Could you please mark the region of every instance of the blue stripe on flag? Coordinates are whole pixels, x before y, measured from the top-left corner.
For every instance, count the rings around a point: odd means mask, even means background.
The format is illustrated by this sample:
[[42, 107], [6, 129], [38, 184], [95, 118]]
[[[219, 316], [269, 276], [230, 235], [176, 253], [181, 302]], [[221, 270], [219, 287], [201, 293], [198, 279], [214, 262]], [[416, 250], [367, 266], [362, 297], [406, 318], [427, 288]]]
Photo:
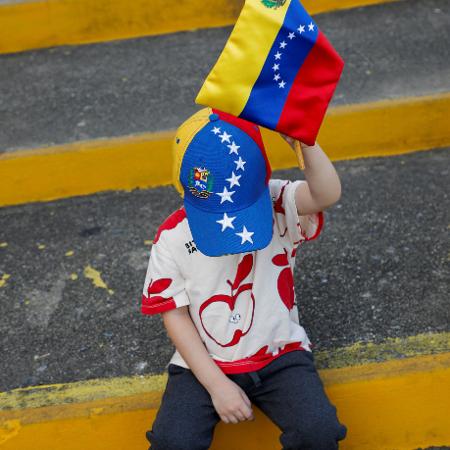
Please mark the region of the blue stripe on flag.
[[[318, 35], [318, 27], [302, 6], [298, 0], [291, 0], [282, 26], [268, 55], [262, 70], [251, 92], [245, 107], [239, 116], [250, 121], [260, 124], [270, 129], [275, 129], [277, 125], [285, 103], [296, 76], [317, 39]], [[304, 26], [304, 30], [301, 34], [300, 26]], [[312, 31], [310, 23], [315, 27]], [[293, 32], [295, 37], [291, 36]]]

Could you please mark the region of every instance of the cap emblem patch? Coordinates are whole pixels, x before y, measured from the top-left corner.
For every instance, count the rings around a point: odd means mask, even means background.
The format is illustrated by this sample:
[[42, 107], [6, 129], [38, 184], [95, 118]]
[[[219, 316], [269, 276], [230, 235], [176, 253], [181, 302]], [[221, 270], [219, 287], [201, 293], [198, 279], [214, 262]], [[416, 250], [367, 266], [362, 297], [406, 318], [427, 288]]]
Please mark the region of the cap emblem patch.
[[203, 167], [195, 167], [191, 169], [188, 180], [188, 186], [191, 193], [195, 196], [199, 198], [205, 199], [209, 198], [212, 194], [213, 182], [213, 176], [207, 168]]

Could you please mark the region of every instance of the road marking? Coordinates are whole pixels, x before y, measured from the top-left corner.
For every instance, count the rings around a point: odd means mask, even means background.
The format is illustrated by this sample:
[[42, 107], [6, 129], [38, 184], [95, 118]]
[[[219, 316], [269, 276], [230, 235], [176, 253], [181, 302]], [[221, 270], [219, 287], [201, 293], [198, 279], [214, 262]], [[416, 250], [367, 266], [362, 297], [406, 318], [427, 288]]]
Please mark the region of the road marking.
[[91, 266], [89, 265], [85, 267], [83, 272], [85, 277], [91, 280], [94, 286], [107, 290], [110, 295], [114, 295], [114, 290], [108, 288], [107, 284], [104, 282], [101, 276], [101, 275], [102, 274]]
[[0, 281], [0, 287], [4, 287], [6, 285], [7, 281], [11, 276], [10, 274], [5, 273], [1, 276]]
[[[39, 448], [52, 450], [61, 449], [112, 450], [145, 448], [144, 432], [149, 429], [157, 411], [166, 380], [165, 375], [91, 381], [62, 385], [33, 387], [0, 394], [0, 440], [3, 450], [16, 450], [20, 448], [33, 448], [33, 443], [39, 442]], [[447, 424], [450, 410], [450, 352], [335, 369], [327, 369], [320, 372], [330, 399], [337, 406], [339, 419], [348, 427], [348, 435], [341, 448], [363, 450], [424, 448], [450, 442], [450, 429]], [[268, 450], [278, 447], [278, 429], [255, 407], [256, 421], [232, 426], [219, 423], [211, 449], [216, 450], [226, 448], [245, 448], [249, 450]]]
[[[9, 53], [62, 45], [74, 45], [171, 33], [188, 30], [226, 26], [234, 23], [243, 5], [243, 1], [216, 0], [212, 1], [194, 0], [186, 0], [173, 7], [167, 4], [167, 0], [153, 0], [149, 3], [143, 0], [134, 0], [131, 5], [127, 0], [96, 0], [93, 4], [91, 0], [74, 0], [14, 1], [0, 4], [0, 53]], [[396, 0], [304, 0], [304, 5], [311, 14], [391, 2]]]
[[0, 445], [9, 440], [17, 436], [21, 428], [21, 424], [19, 420], [8, 420], [4, 422], [3, 422], [1, 426], [0, 427]]
[[[158, 392], [162, 390], [166, 381], [166, 374], [88, 380], [69, 383], [36, 386], [16, 389], [8, 392], [0, 393], [0, 411], [38, 408], [46, 406], [53, 406], [68, 403], [85, 403], [112, 397], [123, 397], [138, 396], [147, 392]], [[400, 338], [389, 338], [379, 343], [367, 342], [358, 342], [351, 345], [330, 350], [314, 352], [316, 365], [324, 374], [330, 383], [334, 376], [330, 377], [326, 374], [347, 373], [343, 379], [355, 378], [351, 374], [356, 367], [365, 365], [376, 369], [385, 367], [377, 364], [391, 362], [395, 366], [399, 359], [410, 358], [435, 354], [440, 355], [447, 354], [450, 361], [450, 332], [446, 333], [426, 333]], [[339, 371], [344, 368], [349, 368], [344, 371]], [[363, 370], [362, 373], [369, 373]]]
[[323, 351], [319, 351], [315, 359], [318, 367], [329, 368], [339, 368], [369, 363], [376, 361], [381, 362], [399, 358], [413, 357], [419, 355], [450, 352], [450, 332], [448, 333], [426, 333], [400, 338], [388, 338], [379, 343], [369, 342], [357, 342], [352, 345], [331, 350]]
[[[170, 184], [172, 175], [172, 140], [175, 132], [158, 132], [118, 138], [93, 140], [46, 148], [0, 153], [0, 206], [20, 204], [36, 201], [46, 201], [112, 190], [131, 190], [137, 188], [149, 188]], [[450, 92], [430, 96], [405, 98], [331, 108], [325, 120], [318, 140], [329, 157], [334, 161], [367, 157], [389, 156], [450, 146], [450, 128], [443, 118], [450, 117]], [[263, 130], [263, 135], [273, 170], [294, 167], [298, 164], [294, 154], [278, 134]]]

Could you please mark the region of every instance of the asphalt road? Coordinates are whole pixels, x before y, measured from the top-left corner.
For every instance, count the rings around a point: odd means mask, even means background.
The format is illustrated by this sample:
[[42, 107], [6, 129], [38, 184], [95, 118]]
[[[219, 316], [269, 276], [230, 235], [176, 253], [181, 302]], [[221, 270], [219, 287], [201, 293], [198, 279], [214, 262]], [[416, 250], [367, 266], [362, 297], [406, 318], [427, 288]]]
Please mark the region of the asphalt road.
[[[149, 254], [149, 243], [163, 219], [181, 204], [174, 188], [164, 188], [107, 193], [46, 203], [0, 208], [0, 349], [0, 391], [25, 386], [105, 377], [162, 372], [173, 351], [159, 316], [140, 316], [139, 305]], [[330, 350], [357, 342], [378, 342], [388, 337], [403, 337], [425, 332], [450, 331], [449, 268], [448, 240], [450, 217], [448, 184], [450, 163], [449, 148], [392, 157], [354, 160], [334, 163], [342, 180], [343, 194], [341, 201], [326, 212], [324, 230], [318, 240], [305, 244], [298, 255], [296, 277], [300, 318], [317, 350]], [[274, 177], [294, 179], [303, 175], [297, 170], [275, 172]]]
[[[176, 128], [182, 121], [196, 110], [194, 100], [203, 81], [218, 57], [231, 31], [229, 27], [82, 46], [64, 47], [0, 56], [0, 153], [20, 148], [29, 148], [95, 138], [110, 137]], [[315, 17], [320, 27], [346, 61], [343, 76], [332, 103], [339, 105], [450, 91], [450, 2], [446, 0], [409, 0], [323, 14]]]

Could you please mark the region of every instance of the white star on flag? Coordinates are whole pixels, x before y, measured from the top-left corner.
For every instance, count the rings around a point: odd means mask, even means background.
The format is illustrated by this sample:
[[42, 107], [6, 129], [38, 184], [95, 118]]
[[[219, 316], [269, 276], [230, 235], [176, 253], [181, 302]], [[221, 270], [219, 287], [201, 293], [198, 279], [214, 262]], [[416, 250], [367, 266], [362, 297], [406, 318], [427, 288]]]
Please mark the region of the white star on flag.
[[233, 221], [237, 218], [235, 217], [229, 217], [225, 212], [222, 220], [215, 221], [218, 223], [222, 225], [222, 227], [221, 231], [223, 232], [228, 228], [234, 229]]
[[280, 44], [280, 48], [284, 49], [287, 45], [288, 44], [284, 41], [283, 40]]
[[221, 201], [220, 204], [224, 203], [226, 201], [230, 201], [228, 202], [234, 203], [234, 202], [231, 197], [235, 192], [236, 191], [228, 191], [226, 187], [227, 186], [225, 186], [222, 193], [217, 193], [215, 194], [221, 197]]
[[230, 143], [230, 137], [231, 139], [232, 135], [226, 133], [226, 131], [224, 131], [222, 135], [219, 135], [220, 138], [222, 143], [226, 142]]
[[286, 83], [285, 81], [281, 81], [279, 84], [279, 88], [280, 88], [284, 89], [286, 84]]
[[308, 26], [309, 31], [314, 31], [314, 24], [311, 22]]
[[220, 133], [221, 132], [220, 128], [216, 127], [215, 127], [210, 131], [216, 135]]
[[303, 34], [301, 33], [305, 32], [305, 27], [304, 25], [300, 25], [298, 29], [297, 29], [300, 34]]
[[242, 160], [242, 159], [240, 156], [239, 159], [240, 160], [234, 161], [236, 165], [237, 165], [236, 170], [243, 169], [241, 170], [245, 171], [244, 165], [246, 164], [246, 161]]
[[275, 59], [278, 60], [280, 60], [282, 55], [280, 52], [277, 52], [275, 55]]
[[277, 81], [281, 78], [279, 74], [275, 74], [274, 79], [276, 81]]
[[294, 32], [290, 32], [288, 36], [289, 39], [291, 40], [295, 38], [295, 34]]
[[275, 71], [279, 70], [279, 64], [273, 64], [275, 65], [271, 68]]
[[230, 184], [230, 188], [234, 188], [232, 187], [236, 185], [239, 186], [240, 186], [239, 180], [242, 176], [243, 175], [236, 176], [233, 170], [231, 177], [225, 180], [228, 181]]
[[227, 146], [230, 150], [229, 154], [236, 153], [234, 154], [238, 155], [238, 150], [240, 147], [241, 146], [237, 146], [235, 142], [233, 140], [232, 144]]
[[243, 226], [243, 231], [240, 233], [234, 233], [237, 235], [242, 238], [241, 245], [248, 241], [252, 244], [253, 244], [252, 235], [253, 237], [254, 232], [251, 232], [247, 230], [245, 226]]

